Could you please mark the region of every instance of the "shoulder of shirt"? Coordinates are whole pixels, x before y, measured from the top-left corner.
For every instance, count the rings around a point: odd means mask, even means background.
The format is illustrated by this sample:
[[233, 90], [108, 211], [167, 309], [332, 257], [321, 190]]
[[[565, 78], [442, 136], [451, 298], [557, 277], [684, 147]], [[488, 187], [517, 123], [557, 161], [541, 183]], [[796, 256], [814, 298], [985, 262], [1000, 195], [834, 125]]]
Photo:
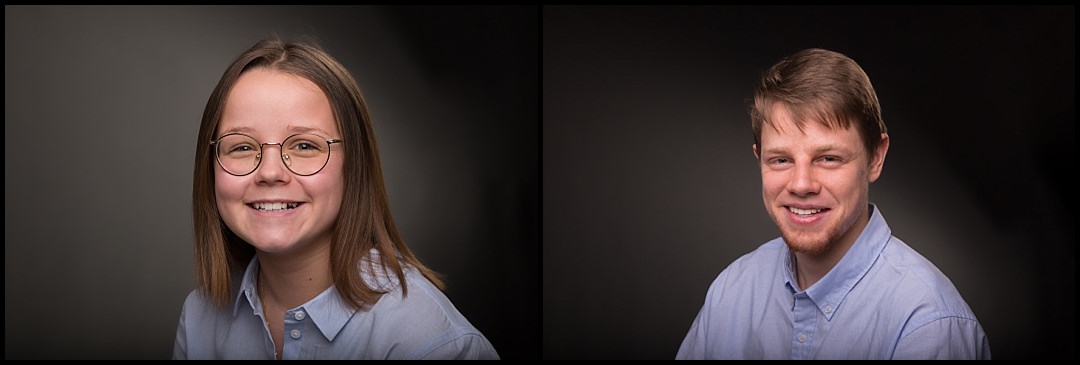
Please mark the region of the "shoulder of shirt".
[[[360, 274], [362, 278], [368, 286], [376, 290], [389, 292], [397, 290], [401, 287], [400, 278], [389, 268], [382, 264], [380, 252], [375, 249], [371, 249], [360, 261]], [[415, 269], [403, 261], [398, 261], [402, 266], [402, 270], [406, 277]], [[411, 286], [412, 282], [408, 281], [406, 284]]]
[[884, 263], [890, 266], [892, 270], [901, 273], [906, 273], [908, 277], [916, 278], [930, 292], [940, 292], [944, 290], [958, 291], [945, 273], [940, 270], [934, 263], [897, 237], [893, 236], [881, 255], [885, 259]]
[[777, 237], [760, 245], [755, 249], [740, 256], [730, 263], [716, 276], [711, 285], [712, 287], [742, 284], [749, 284], [742, 278], [763, 278], [769, 275], [765, 272], [772, 273], [782, 268], [784, 257], [789, 251], [781, 238]]
[[777, 237], [760, 245], [753, 250], [742, 255], [732, 262], [728, 267], [736, 267], [741, 265], [756, 264], [764, 262], [772, 263], [780, 259], [789, 252], [781, 237]]

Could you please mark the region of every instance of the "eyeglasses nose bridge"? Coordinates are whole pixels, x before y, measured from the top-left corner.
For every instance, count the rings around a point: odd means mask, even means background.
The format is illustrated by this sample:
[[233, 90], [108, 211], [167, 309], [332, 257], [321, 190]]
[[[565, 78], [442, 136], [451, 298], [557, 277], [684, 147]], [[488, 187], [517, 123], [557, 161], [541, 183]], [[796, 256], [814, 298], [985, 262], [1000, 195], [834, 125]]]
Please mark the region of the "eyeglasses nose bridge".
[[289, 155], [284, 151], [283, 146], [283, 142], [268, 142], [259, 144], [259, 152], [255, 157], [260, 165], [263, 152], [265, 150], [265, 146], [270, 145], [277, 145], [281, 151], [280, 155], [282, 160], [286, 167], [291, 167], [291, 159]]

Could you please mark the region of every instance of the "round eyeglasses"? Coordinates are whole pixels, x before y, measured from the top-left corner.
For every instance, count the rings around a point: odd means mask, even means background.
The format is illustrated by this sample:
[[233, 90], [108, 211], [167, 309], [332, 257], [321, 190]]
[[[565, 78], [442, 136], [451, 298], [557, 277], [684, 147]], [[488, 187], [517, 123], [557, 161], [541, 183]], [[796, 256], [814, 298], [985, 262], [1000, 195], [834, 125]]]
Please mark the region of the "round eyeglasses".
[[302, 176], [309, 176], [320, 172], [328, 162], [330, 154], [330, 145], [334, 143], [340, 143], [341, 139], [327, 139], [311, 134], [296, 134], [289, 137], [280, 143], [272, 142], [260, 143], [252, 137], [241, 133], [229, 133], [209, 143], [215, 148], [216, 158], [220, 166], [228, 173], [237, 176], [244, 176], [254, 172], [261, 163], [264, 146], [271, 145], [278, 145], [281, 151], [280, 156], [284, 164], [292, 173]]

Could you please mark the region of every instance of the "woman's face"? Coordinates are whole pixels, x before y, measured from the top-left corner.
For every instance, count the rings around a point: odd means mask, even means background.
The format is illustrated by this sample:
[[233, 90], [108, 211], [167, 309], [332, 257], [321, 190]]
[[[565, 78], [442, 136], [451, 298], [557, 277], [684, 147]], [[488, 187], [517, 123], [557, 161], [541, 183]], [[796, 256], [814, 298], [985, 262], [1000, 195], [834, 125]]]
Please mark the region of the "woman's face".
[[[252, 69], [241, 75], [226, 98], [216, 139], [231, 133], [240, 133], [253, 137], [262, 150], [261, 159], [254, 171], [244, 176], [236, 176], [225, 171], [219, 163], [215, 163], [216, 204], [224, 222], [235, 233], [262, 253], [279, 254], [310, 250], [329, 245], [331, 231], [340, 209], [344, 188], [342, 143], [329, 144], [329, 159], [319, 172], [309, 176], [300, 176], [290, 171], [282, 157], [282, 152], [310, 150], [308, 144], [287, 146], [277, 145], [289, 137], [300, 133], [313, 135], [324, 141], [341, 138], [328, 98], [313, 82], [298, 76], [267, 69]], [[239, 150], [252, 149], [251, 144], [245, 144]], [[251, 163], [256, 163], [252, 154]]]

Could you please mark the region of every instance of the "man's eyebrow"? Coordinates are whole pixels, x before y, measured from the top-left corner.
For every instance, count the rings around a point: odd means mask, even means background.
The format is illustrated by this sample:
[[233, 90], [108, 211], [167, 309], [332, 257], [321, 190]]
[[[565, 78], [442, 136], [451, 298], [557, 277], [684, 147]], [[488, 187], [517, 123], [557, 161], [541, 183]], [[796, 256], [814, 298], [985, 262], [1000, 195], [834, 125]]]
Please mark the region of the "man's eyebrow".
[[[831, 143], [815, 147], [813, 150], [815, 153], [836, 152], [834, 151], [845, 152], [849, 152], [849, 149], [841, 145]], [[763, 150], [762, 153], [777, 154], [785, 154], [789, 153], [789, 149], [784, 147], [771, 147]]]

